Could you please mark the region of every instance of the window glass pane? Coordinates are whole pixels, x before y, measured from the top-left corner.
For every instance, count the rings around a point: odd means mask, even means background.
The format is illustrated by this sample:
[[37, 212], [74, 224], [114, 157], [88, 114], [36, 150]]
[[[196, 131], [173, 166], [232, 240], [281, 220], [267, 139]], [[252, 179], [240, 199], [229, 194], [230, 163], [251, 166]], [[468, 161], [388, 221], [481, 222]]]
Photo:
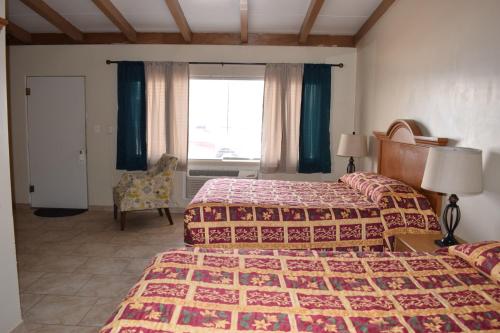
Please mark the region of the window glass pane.
[[189, 159], [260, 159], [263, 92], [263, 80], [190, 79], [189, 112]]

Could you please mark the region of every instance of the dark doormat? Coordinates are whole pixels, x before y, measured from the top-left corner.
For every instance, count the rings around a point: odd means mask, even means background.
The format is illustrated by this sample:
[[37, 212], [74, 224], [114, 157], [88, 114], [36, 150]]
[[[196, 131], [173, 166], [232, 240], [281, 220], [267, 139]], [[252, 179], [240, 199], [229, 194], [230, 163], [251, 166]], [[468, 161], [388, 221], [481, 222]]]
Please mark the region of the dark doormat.
[[34, 215], [41, 217], [64, 217], [77, 215], [83, 213], [87, 211], [86, 209], [77, 209], [57, 208], [39, 208], [34, 211]]

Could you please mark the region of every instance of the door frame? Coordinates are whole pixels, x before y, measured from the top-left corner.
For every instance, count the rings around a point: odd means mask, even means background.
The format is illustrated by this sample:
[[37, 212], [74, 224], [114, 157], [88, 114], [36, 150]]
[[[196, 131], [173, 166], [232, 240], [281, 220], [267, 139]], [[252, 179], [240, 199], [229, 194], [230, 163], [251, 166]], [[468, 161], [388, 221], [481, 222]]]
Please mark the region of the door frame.
[[72, 77], [83, 78], [84, 96], [84, 144], [85, 166], [86, 188], [87, 210], [90, 206], [89, 199], [89, 191], [88, 162], [88, 146], [87, 137], [88, 125], [87, 120], [88, 116], [87, 109], [87, 79], [85, 75], [25, 75], [24, 85], [25, 91], [24, 95], [25, 101], [25, 115], [26, 145], [27, 175], [28, 185], [28, 194], [29, 204], [31, 208], [38, 208], [32, 206], [32, 196], [30, 191], [31, 179], [31, 166], [30, 155], [29, 138], [30, 134], [29, 130], [28, 97], [26, 90], [28, 87], [28, 78], [47, 77], [55, 78], [60, 77], [65, 77], [63, 78]]

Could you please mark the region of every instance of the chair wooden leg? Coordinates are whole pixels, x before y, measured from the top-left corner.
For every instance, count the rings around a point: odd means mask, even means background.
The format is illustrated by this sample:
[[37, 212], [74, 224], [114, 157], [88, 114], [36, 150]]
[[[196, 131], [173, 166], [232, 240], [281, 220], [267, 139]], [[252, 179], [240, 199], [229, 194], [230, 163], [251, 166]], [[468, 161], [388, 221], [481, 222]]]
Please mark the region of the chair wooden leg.
[[113, 210], [114, 220], [117, 220], [118, 214], [118, 210], [117, 205], [114, 204], [113, 206]]
[[161, 208], [159, 208], [158, 211], [160, 216], [163, 217], [163, 213]]
[[164, 210], [168, 219], [170, 223], [170, 225], [173, 225], [173, 221], [168, 207], [166, 208], [164, 208]]
[[126, 219], [126, 212], [120, 212], [120, 218], [121, 230], [123, 231], [125, 229]]

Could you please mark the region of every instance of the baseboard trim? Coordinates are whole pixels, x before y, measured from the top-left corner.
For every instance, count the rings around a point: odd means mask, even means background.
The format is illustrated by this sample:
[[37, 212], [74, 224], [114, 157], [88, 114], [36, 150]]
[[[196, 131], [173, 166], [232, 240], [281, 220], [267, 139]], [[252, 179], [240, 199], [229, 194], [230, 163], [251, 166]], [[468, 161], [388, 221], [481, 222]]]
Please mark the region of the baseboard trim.
[[[113, 206], [111, 205], [89, 205], [88, 210], [90, 211], [94, 211], [98, 212], [101, 211], [108, 212], [112, 212], [113, 210]], [[31, 208], [30, 204], [26, 203], [16, 203], [15, 207], [13, 208], [23, 210], [27, 209], [31, 209]], [[184, 213], [185, 209], [184, 207], [169, 207], [170, 211], [173, 213]]]
[[[93, 205], [89, 206], [89, 211], [104, 211], [109, 212], [113, 211], [113, 206], [103, 205]], [[181, 207], [169, 207], [171, 213], [184, 213], [185, 208]]]
[[20, 321], [22, 322], [16, 326], [10, 333], [28, 333], [28, 329], [25, 326], [24, 321]]
[[31, 207], [29, 203], [17, 203], [14, 205], [14, 209], [30, 209]]
[[113, 211], [113, 206], [111, 205], [89, 205], [88, 210], [91, 211], [104, 211], [109, 212]]
[[170, 208], [169, 208], [172, 213], [184, 213], [185, 209], [186, 208], [180, 207], [172, 207]]

